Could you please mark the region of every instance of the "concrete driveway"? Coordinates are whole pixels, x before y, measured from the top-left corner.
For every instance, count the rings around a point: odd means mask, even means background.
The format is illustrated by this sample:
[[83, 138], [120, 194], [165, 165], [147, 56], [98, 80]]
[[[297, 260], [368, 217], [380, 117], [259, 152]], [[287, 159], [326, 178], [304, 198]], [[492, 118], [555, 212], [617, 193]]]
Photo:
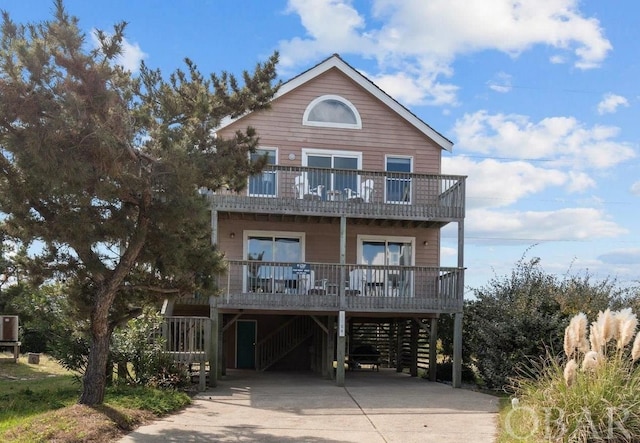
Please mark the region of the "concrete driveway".
[[140, 428], [121, 439], [119, 443], [144, 442], [362, 442], [407, 442], [488, 443], [495, 441], [498, 404], [497, 397], [430, 382], [382, 368], [379, 372], [363, 370], [347, 372], [345, 388], [337, 387], [334, 382], [311, 373], [238, 371], [230, 370], [216, 388], [199, 394], [187, 409]]

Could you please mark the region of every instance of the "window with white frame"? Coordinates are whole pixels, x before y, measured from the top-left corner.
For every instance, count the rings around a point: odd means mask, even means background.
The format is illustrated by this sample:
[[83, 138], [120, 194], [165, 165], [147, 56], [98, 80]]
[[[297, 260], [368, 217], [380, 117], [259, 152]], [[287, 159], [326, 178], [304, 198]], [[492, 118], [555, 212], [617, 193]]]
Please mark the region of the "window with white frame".
[[285, 263], [298, 263], [304, 261], [304, 233], [294, 232], [246, 231], [244, 240], [245, 259], [254, 262], [247, 266], [246, 283], [249, 292], [286, 292], [297, 288], [298, 278], [294, 275], [292, 266]]
[[410, 175], [412, 171], [412, 157], [387, 156], [385, 160], [386, 181], [385, 186], [385, 201], [388, 203], [407, 204], [411, 204], [412, 198], [412, 183]]
[[308, 172], [309, 187], [314, 188], [321, 186], [322, 192], [321, 198], [325, 200], [335, 198], [342, 196], [346, 189], [359, 189], [359, 174], [356, 172], [361, 169], [362, 157], [362, 153], [354, 151], [339, 151], [306, 148], [302, 150], [303, 158], [303, 166], [318, 168], [334, 169], [334, 171], [313, 170]]
[[303, 125], [353, 129], [362, 129], [362, 124], [360, 116], [354, 105], [349, 101], [337, 95], [323, 95], [313, 100], [307, 107], [303, 115]]
[[359, 288], [351, 288], [362, 291], [366, 294], [385, 295], [390, 296], [399, 295], [410, 296], [413, 283], [413, 271], [404, 268], [414, 266], [415, 262], [414, 252], [415, 248], [415, 238], [395, 236], [390, 237], [370, 235], [358, 235], [357, 239], [358, 255], [358, 264], [370, 266], [359, 271], [359, 279], [353, 283], [358, 284]]
[[248, 192], [250, 196], [267, 197], [277, 197], [277, 172], [274, 170], [270, 170], [268, 165], [276, 165], [277, 151], [275, 148], [258, 148], [250, 157], [252, 162], [256, 162], [262, 157], [266, 156], [267, 161], [267, 165], [261, 173], [249, 177]]

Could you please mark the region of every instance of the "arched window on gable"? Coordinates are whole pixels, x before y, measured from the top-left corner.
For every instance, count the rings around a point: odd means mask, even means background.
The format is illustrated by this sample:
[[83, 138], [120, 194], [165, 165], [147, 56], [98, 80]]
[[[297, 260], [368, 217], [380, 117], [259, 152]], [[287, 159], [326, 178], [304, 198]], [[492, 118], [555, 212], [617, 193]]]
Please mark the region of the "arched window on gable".
[[337, 95], [324, 95], [313, 100], [307, 107], [303, 116], [303, 125], [339, 128], [358, 129], [362, 129], [362, 124], [359, 113], [353, 104], [347, 100]]

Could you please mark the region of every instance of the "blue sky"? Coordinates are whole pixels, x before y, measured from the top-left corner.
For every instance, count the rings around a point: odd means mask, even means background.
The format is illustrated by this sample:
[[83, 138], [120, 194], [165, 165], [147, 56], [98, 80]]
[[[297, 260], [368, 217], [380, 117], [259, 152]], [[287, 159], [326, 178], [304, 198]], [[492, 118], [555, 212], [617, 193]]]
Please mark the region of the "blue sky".
[[[472, 288], [482, 287], [493, 276], [507, 275], [520, 257], [540, 257], [543, 270], [559, 275], [588, 273], [598, 279], [616, 278], [622, 286], [637, 283], [640, 273], [640, 108], [639, 5], [631, 0], [426, 0], [269, 0], [204, 1], [113, 0], [100, 2], [69, 0], [64, 4], [88, 35], [94, 27], [108, 31], [115, 22], [127, 21], [127, 50], [122, 63], [134, 70], [141, 59], [166, 73], [183, 66], [185, 56], [193, 60], [203, 73], [251, 69], [277, 49], [281, 55], [279, 74], [284, 81], [336, 52], [343, 58], [454, 143], [453, 154], [444, 154], [443, 173], [468, 175], [465, 245], [466, 284]], [[51, 16], [52, 0], [0, 0], [0, 6], [19, 22], [43, 20]], [[456, 265], [456, 226], [443, 230], [442, 266]]]

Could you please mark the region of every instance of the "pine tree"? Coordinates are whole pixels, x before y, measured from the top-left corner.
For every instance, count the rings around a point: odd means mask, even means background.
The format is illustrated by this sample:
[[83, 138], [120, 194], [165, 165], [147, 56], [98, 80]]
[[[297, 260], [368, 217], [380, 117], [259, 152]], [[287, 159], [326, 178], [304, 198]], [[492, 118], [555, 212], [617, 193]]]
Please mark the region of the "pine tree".
[[91, 344], [80, 403], [93, 405], [103, 402], [110, 336], [116, 324], [133, 311], [140, 298], [200, 293], [215, 296], [215, 277], [223, 268], [222, 257], [210, 242], [208, 205], [197, 189], [243, 188], [248, 176], [263, 166], [249, 162], [249, 153], [255, 152], [258, 137], [250, 127], [227, 140], [218, 139], [214, 132], [223, 119], [266, 108], [275, 91], [277, 53], [243, 77], [243, 86], [230, 74], [203, 76], [192, 61], [166, 78], [160, 72], [143, 65], [136, 76], [114, 63], [121, 52], [126, 23], [117, 23], [111, 33], [97, 31], [98, 49], [90, 50], [76, 18], [68, 15], [61, 0], [56, 1], [53, 17], [47, 21], [26, 25], [14, 23], [7, 12], [3, 12], [0, 46], [0, 207], [7, 233], [37, 248], [29, 269], [43, 278], [64, 281], [77, 304], [83, 306], [89, 323]]

